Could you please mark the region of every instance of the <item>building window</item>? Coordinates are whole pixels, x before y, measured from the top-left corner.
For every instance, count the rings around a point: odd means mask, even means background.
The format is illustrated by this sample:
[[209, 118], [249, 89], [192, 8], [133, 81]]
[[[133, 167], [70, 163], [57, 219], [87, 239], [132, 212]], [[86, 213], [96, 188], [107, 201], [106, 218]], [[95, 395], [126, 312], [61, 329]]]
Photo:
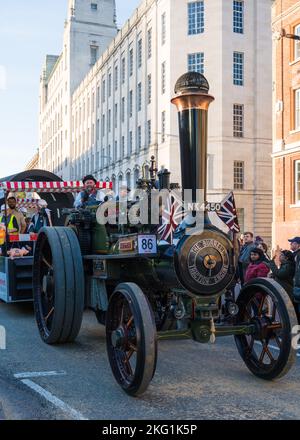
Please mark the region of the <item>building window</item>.
[[233, 1], [233, 32], [243, 34], [244, 32], [244, 1]]
[[166, 117], [166, 113], [167, 112], [163, 111], [161, 117], [161, 142], [164, 143], [165, 141], [165, 133]]
[[112, 77], [111, 73], [109, 73], [108, 78], [108, 97], [111, 97], [112, 87]]
[[98, 49], [100, 49], [96, 46], [91, 46], [90, 49], [90, 64], [93, 65], [95, 64], [98, 58]]
[[162, 45], [164, 45], [166, 41], [166, 13], [164, 13], [163, 15], [162, 13], [161, 20], [161, 37]]
[[164, 94], [166, 90], [166, 62], [163, 62], [161, 68], [161, 93]]
[[201, 33], [205, 32], [204, 31], [204, 2], [202, 1], [198, 1], [196, 2], [192, 2], [188, 3], [188, 35], [193, 35]]
[[96, 97], [97, 101], [97, 108], [101, 107], [100, 106], [100, 88], [98, 85], [97, 90], [97, 99]]
[[152, 79], [151, 74], [148, 75], [147, 90], [148, 104], [151, 104], [152, 96]]
[[129, 96], [129, 116], [132, 117], [133, 115], [133, 91], [130, 91]]
[[295, 90], [295, 130], [300, 130], [300, 89], [296, 89], [298, 90]]
[[151, 145], [152, 140], [151, 135], [152, 134], [151, 129], [151, 120], [148, 120], [147, 123], [147, 142], [148, 146]]
[[236, 137], [240, 138], [244, 136], [244, 106], [239, 104], [234, 104], [233, 107], [233, 136]]
[[121, 79], [123, 85], [125, 83], [126, 69], [126, 63], [125, 58], [122, 58], [121, 71]]
[[191, 72], [197, 72], [203, 74], [204, 72], [204, 53], [201, 52], [199, 53], [188, 54], [188, 71]]
[[117, 161], [118, 157], [118, 145], [116, 140], [114, 143], [114, 161]]
[[121, 148], [120, 155], [121, 153], [121, 158], [124, 158], [125, 154], [125, 138], [126, 137], [122, 136], [121, 141]]
[[140, 150], [142, 146], [142, 131], [141, 126], [138, 126], [137, 137], [137, 149]]
[[102, 137], [106, 136], [105, 135], [105, 115], [102, 115]]
[[117, 128], [118, 126], [118, 105], [116, 102], [114, 112], [114, 127]]
[[131, 130], [129, 133], [128, 153], [130, 155], [132, 153], [133, 141], [133, 134]]
[[106, 99], [106, 93], [105, 89], [106, 87], [106, 83], [105, 78], [102, 82], [102, 103], [104, 103]]
[[125, 99], [126, 98], [122, 97], [121, 106], [121, 120], [123, 124], [125, 120]]
[[101, 120], [97, 119], [96, 132], [96, 140], [99, 140], [100, 136], [100, 121]]
[[138, 85], [138, 111], [141, 111], [142, 107], [142, 85], [140, 82]]
[[233, 84], [236, 85], [243, 86], [244, 84], [244, 53], [238, 52], [234, 52], [233, 55]]
[[130, 49], [129, 54], [129, 76], [131, 77], [133, 74], [133, 61], [134, 63], [133, 57], [134, 59], [133, 54], [133, 49]]
[[97, 3], [91, 3], [91, 8], [93, 11], [97, 11], [98, 7]]
[[114, 90], [117, 91], [118, 89], [118, 66], [115, 66], [114, 71]]
[[[300, 42], [299, 40], [295, 40], [294, 45], [294, 58], [295, 60], [300, 58]], [[300, 36], [300, 24], [294, 28], [294, 34]]]
[[245, 189], [244, 188], [244, 162], [242, 161], [234, 161], [234, 189], [239, 190]]
[[300, 160], [296, 160], [298, 161], [295, 161], [295, 204], [300, 204]]
[[109, 108], [108, 115], [108, 122], [107, 120], [108, 124], [108, 133], [112, 132], [111, 131], [111, 111]]
[[152, 55], [152, 29], [149, 29], [147, 33], [147, 46], [148, 54], [147, 52], [148, 59], [150, 59]]
[[139, 39], [138, 42], [138, 68], [141, 68], [142, 64], [142, 39]]

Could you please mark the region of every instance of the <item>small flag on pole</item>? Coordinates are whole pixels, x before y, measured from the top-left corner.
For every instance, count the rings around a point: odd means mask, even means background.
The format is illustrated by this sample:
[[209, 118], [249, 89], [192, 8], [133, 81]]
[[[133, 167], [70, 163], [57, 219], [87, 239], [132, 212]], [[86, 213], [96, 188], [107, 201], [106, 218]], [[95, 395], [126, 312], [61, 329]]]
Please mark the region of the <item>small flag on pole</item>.
[[173, 241], [173, 235], [178, 226], [181, 222], [183, 218], [183, 206], [182, 201], [178, 199], [171, 194], [167, 199], [165, 208], [162, 214], [162, 223], [158, 229], [158, 233], [160, 236], [160, 240], [169, 241], [172, 245]]
[[222, 221], [226, 224], [231, 231], [236, 232], [234, 233], [240, 232], [240, 229], [238, 221], [237, 212], [233, 192], [230, 192], [223, 200], [221, 203], [221, 207], [220, 211], [217, 211], [217, 214]]

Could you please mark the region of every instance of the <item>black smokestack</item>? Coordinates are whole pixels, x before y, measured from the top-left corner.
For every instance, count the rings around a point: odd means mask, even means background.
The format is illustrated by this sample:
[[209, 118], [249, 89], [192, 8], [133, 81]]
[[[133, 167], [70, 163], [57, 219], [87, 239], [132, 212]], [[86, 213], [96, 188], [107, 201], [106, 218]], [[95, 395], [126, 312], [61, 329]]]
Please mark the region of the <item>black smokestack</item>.
[[176, 83], [175, 90], [176, 97], [172, 99], [172, 103], [175, 104], [178, 110], [179, 124], [181, 165], [182, 181], [182, 189], [192, 190], [192, 199], [193, 203], [200, 202], [197, 198], [197, 190], [203, 190], [204, 194], [204, 202], [206, 202], [207, 182], [207, 134], [208, 108], [210, 104], [215, 98], [208, 94], [209, 89], [209, 85], [206, 79], [202, 74], [195, 72], [190, 72], [181, 76]]

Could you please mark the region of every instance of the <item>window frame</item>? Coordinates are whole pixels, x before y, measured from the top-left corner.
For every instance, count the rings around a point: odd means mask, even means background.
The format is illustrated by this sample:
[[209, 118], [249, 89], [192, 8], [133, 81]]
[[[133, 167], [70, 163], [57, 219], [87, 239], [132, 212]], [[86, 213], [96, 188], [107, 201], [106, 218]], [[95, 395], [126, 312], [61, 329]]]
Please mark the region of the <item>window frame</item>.
[[[188, 35], [190, 36], [194, 35], [198, 35], [205, 32], [205, 10], [204, 1], [202, 0], [197, 0], [199, 1], [188, 2], [187, 5], [188, 30]], [[197, 7], [199, 7], [199, 10], [197, 10]]]
[[[244, 11], [245, 5], [244, 0], [233, 0], [233, 33], [242, 34], [240, 35], [244, 34], [244, 26], [245, 22], [244, 18], [245, 16]], [[239, 4], [241, 5], [241, 10], [238, 10], [234, 8]]]
[[[202, 74], [204, 74], [205, 62], [204, 52], [196, 52], [194, 53], [190, 53], [187, 55], [188, 59], [187, 62], [188, 66], [188, 71], [190, 72], [195, 71], [193, 72], [198, 72]], [[197, 57], [201, 58], [200, 59], [198, 63]], [[192, 66], [196, 66], [195, 70], [194, 68], [193, 70]], [[194, 57], [194, 61], [190, 60], [193, 58], [191, 57]], [[197, 68], [198, 64], [200, 68], [200, 69]]]
[[233, 186], [234, 190], [244, 190], [245, 188], [245, 162], [241, 160], [235, 160], [233, 164]]
[[[300, 60], [300, 40], [295, 40], [294, 43], [294, 61]], [[300, 36], [300, 23], [294, 27], [294, 29], [293, 33]]]
[[[245, 118], [244, 117], [244, 104], [240, 104], [234, 103], [233, 106], [233, 137], [236, 138], [244, 138], [244, 132], [245, 128], [244, 123]], [[241, 110], [241, 114], [236, 113], [239, 110]], [[238, 119], [239, 117], [240, 121], [236, 119]]]
[[[244, 52], [240, 52], [234, 51], [233, 54], [233, 85], [240, 86], [244, 86], [245, 80], [244, 76], [245, 68], [245, 56]], [[241, 56], [239, 60], [238, 61], [237, 56]]]
[[[294, 161], [294, 199], [295, 205], [300, 205], [300, 159]], [[299, 186], [299, 190], [298, 188]]]

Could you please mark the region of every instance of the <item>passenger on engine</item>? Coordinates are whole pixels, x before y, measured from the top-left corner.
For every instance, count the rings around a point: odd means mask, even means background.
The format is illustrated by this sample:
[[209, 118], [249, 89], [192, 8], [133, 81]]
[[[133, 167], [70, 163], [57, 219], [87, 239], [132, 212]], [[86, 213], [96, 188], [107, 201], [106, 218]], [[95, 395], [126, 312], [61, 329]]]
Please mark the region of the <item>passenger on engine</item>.
[[45, 200], [40, 199], [37, 203], [36, 208], [36, 212], [33, 216], [31, 220], [31, 222], [28, 228], [28, 233], [38, 233], [42, 227], [47, 226], [52, 226], [51, 213], [49, 209], [47, 208], [48, 204]]
[[105, 196], [103, 192], [96, 189], [97, 180], [91, 175], [87, 175], [87, 176], [83, 178], [84, 190], [78, 194], [74, 204], [74, 208], [84, 208], [88, 206], [96, 206], [104, 201]]

